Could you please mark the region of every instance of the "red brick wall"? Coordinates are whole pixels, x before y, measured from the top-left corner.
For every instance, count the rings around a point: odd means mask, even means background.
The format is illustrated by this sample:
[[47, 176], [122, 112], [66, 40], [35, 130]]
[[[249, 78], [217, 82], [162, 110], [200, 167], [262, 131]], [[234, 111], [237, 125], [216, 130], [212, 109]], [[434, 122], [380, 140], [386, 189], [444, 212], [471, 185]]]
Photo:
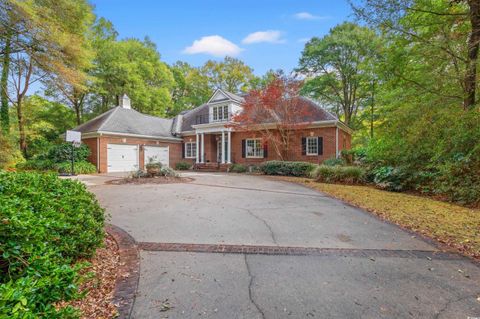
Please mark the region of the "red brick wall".
[[[296, 133], [298, 134], [291, 139], [292, 144], [290, 148], [290, 156], [289, 160], [296, 161], [303, 161], [315, 163], [320, 163], [329, 158], [335, 157], [335, 153], [336, 127], [327, 127], [325, 128], [319, 128], [305, 129]], [[240, 163], [248, 165], [255, 164], [259, 164], [265, 161], [276, 160], [280, 159], [275, 150], [274, 145], [268, 145], [268, 158], [242, 158], [242, 140], [249, 138], [261, 138], [261, 134], [257, 132], [232, 132], [231, 158], [233, 163]], [[323, 137], [323, 155], [313, 156], [302, 155], [302, 147], [301, 143], [302, 137], [307, 137], [309, 136], [319, 136]], [[205, 161], [217, 162], [216, 153], [216, 137], [219, 134], [205, 134]], [[350, 149], [351, 145], [351, 135], [338, 128], [339, 137], [338, 142], [339, 152], [343, 149]], [[184, 142], [196, 141], [195, 135], [183, 137]], [[184, 159], [182, 160], [193, 164], [196, 159]]]
[[[181, 161], [182, 153], [181, 147], [182, 147], [181, 142], [163, 142], [155, 140], [137, 138], [105, 136], [100, 136], [102, 137], [84, 139], [83, 141], [90, 149], [92, 153], [89, 159], [92, 163], [97, 165], [97, 170], [101, 173], [107, 173], [107, 144], [120, 144], [143, 145], [165, 146], [169, 146], [169, 165], [174, 168], [177, 162]], [[142, 148], [140, 148], [139, 155], [139, 165], [141, 169], [144, 169], [144, 152]], [[99, 164], [96, 163], [97, 157], [97, 140], [99, 143]]]
[[[320, 163], [329, 158], [335, 157], [335, 153], [336, 127], [329, 127], [327, 128], [318, 128], [306, 129], [298, 132], [296, 136], [292, 137], [291, 143], [289, 160], [296, 161], [302, 161], [316, 163]], [[259, 138], [262, 136], [258, 133], [252, 132], [234, 132], [232, 135], [232, 160], [234, 163], [251, 164], [258, 164], [265, 161], [276, 160], [280, 159], [273, 145], [268, 145], [268, 158], [262, 159], [242, 158], [242, 140], [249, 138]], [[302, 145], [301, 143], [302, 137], [307, 137], [309, 136], [318, 136], [323, 137], [323, 155], [313, 156], [302, 155]], [[350, 148], [350, 135], [339, 129], [339, 150], [341, 150], [343, 138], [340, 137], [345, 135], [346, 143], [346, 149]]]
[[91, 152], [90, 156], [87, 158], [89, 162], [96, 166], [98, 171], [97, 160], [97, 138], [87, 138], [82, 140], [82, 143], [86, 144], [89, 148]]

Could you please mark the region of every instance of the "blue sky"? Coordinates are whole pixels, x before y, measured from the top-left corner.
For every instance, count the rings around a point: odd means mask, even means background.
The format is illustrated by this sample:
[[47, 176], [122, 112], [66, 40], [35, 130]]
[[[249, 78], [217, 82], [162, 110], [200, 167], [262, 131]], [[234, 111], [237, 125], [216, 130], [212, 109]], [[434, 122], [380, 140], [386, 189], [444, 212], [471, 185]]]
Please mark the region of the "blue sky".
[[313, 36], [324, 36], [333, 26], [351, 18], [351, 10], [346, 0], [309, 0], [240, 0], [236, 1], [198, 0], [181, 1], [139, 0], [92, 0], [96, 14], [112, 21], [121, 38], [130, 37], [143, 38], [147, 35], [156, 44], [164, 62], [172, 63], [180, 59], [198, 67], [209, 59], [221, 59], [226, 55], [234, 56], [242, 60], [254, 69], [259, 76], [269, 69], [282, 69], [289, 71], [296, 67], [305, 41]]

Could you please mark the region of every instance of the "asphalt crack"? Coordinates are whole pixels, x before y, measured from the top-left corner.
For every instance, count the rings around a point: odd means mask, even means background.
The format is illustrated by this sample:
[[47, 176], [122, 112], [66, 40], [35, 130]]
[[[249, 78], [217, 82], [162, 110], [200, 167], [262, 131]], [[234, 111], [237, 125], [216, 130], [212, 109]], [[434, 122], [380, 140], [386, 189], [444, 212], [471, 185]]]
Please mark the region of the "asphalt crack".
[[260, 221], [264, 224], [269, 231], [271, 237], [274, 244], [277, 246], [279, 245], [276, 238], [275, 234], [272, 228], [267, 222], [266, 220], [260, 217], [254, 213], [249, 209], [245, 208], [241, 208], [244, 210], [248, 212], [251, 216]]
[[250, 302], [253, 304], [261, 316], [262, 319], [266, 319], [265, 314], [264, 312], [253, 298], [252, 288], [254, 280], [254, 276], [252, 276], [246, 253], [245, 255], [244, 253], [244, 260], [247, 271], [249, 278], [248, 294]]
[[[456, 299], [454, 299], [447, 301], [443, 307], [435, 314], [434, 319], [440, 319], [444, 312], [445, 312], [449, 309], [451, 305], [468, 299], [473, 298], [476, 296], [474, 295], [469, 295], [467, 296], [463, 296]], [[470, 318], [469, 316], [468, 318]], [[472, 318], [474, 318], [473, 316]]]

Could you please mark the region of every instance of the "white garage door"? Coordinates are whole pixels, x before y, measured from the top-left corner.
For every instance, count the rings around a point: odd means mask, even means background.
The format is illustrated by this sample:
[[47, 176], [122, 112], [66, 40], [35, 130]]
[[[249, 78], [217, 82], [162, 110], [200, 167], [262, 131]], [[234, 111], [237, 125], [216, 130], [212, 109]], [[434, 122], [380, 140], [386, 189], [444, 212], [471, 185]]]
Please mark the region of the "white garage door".
[[155, 162], [159, 162], [163, 165], [165, 166], [169, 166], [169, 147], [148, 146], [144, 146], [144, 162], [145, 164], [149, 163], [150, 159]]
[[139, 169], [138, 162], [138, 145], [107, 144], [107, 159], [108, 165], [107, 172], [124, 172], [135, 171]]

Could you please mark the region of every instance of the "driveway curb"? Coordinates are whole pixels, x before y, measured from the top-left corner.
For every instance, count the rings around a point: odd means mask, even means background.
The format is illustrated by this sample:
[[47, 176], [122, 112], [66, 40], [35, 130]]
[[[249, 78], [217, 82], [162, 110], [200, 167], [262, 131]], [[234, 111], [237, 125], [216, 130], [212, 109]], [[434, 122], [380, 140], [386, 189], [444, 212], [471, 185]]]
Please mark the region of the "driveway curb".
[[114, 239], [118, 245], [120, 262], [118, 271], [119, 273], [116, 280], [113, 302], [116, 306], [118, 311], [117, 319], [130, 319], [136, 296], [140, 274], [140, 263], [139, 252], [137, 244], [133, 237], [129, 235], [126, 231], [119, 227], [111, 224], [106, 224], [105, 229]]

